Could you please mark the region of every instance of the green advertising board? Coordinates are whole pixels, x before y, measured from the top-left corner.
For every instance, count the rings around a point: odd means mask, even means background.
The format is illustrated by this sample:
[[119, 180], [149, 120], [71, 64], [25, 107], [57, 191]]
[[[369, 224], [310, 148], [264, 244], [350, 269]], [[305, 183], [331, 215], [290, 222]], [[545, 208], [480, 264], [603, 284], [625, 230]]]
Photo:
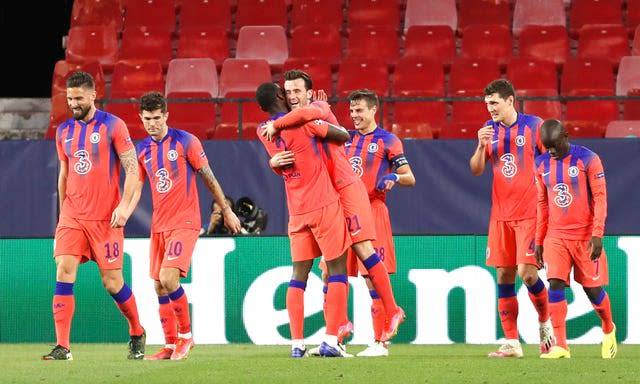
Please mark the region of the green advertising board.
[[[195, 341], [200, 344], [248, 343], [263, 344], [285, 344], [289, 342], [288, 318], [285, 306], [285, 295], [291, 273], [288, 238], [284, 237], [200, 238], [193, 255], [191, 272], [182, 282], [191, 304], [192, 322]], [[496, 289], [494, 269], [484, 266], [486, 236], [399, 236], [395, 238], [399, 270], [391, 277], [397, 301], [406, 310], [407, 318], [394, 342], [421, 344], [471, 343], [476, 344], [495, 343], [503, 337], [496, 311]], [[0, 285], [2, 289], [0, 321], [0, 342], [53, 342], [55, 338], [50, 303], [55, 285], [55, 265], [52, 255], [53, 241], [49, 239], [0, 239]], [[619, 342], [640, 344], [640, 330], [636, 329], [640, 319], [640, 281], [634, 274], [640, 272], [640, 236], [608, 236], [604, 242], [609, 262], [610, 283], [608, 287]], [[127, 324], [102, 286], [95, 263], [81, 264], [74, 290], [76, 306], [71, 337], [72, 342], [123, 342], [128, 339]], [[142, 323], [147, 330], [149, 344], [164, 344], [157, 310], [158, 303], [148, 271], [148, 239], [126, 239], [124, 277], [135, 293]], [[600, 343], [601, 336], [600, 322], [580, 286], [573, 282], [567, 293], [569, 308], [567, 320], [568, 337], [571, 343]], [[370, 298], [362, 278], [350, 278], [349, 316], [355, 327], [352, 343], [365, 344], [371, 342]], [[323, 296], [319, 270], [316, 264], [305, 293], [305, 336], [309, 345], [319, 341], [324, 331], [322, 309]], [[527, 343], [538, 343], [537, 316], [524, 287], [519, 284], [517, 288], [520, 305], [519, 328], [521, 339]]]

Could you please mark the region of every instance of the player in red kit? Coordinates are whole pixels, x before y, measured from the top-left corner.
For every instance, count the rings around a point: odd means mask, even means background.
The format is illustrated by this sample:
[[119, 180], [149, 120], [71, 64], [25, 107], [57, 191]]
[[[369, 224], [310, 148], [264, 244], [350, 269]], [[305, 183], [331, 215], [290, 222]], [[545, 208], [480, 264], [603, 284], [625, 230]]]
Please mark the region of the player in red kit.
[[[375, 119], [378, 107], [378, 97], [373, 91], [362, 89], [354, 91], [349, 95], [350, 107], [350, 115], [356, 129], [350, 132], [350, 140], [345, 143], [346, 154], [349, 159], [352, 169], [363, 181], [367, 190], [373, 214], [376, 232], [376, 239], [373, 243], [374, 248], [385, 266], [389, 275], [395, 273], [397, 268], [394, 243], [389, 213], [385, 202], [387, 193], [396, 185], [408, 187], [415, 185], [415, 178], [408, 161], [404, 154], [402, 143], [395, 135], [379, 127]], [[389, 331], [395, 327], [400, 320], [382, 304], [381, 297], [368, 270], [366, 263], [352, 257], [360, 273], [365, 279], [372, 301], [371, 310], [374, 332], [374, 342], [356, 356], [369, 357], [388, 356]]]
[[575, 280], [581, 285], [602, 322], [603, 337], [601, 355], [603, 359], [613, 359], [618, 351], [609, 297], [603, 286], [608, 284], [608, 266], [606, 254], [602, 246], [607, 208], [607, 197], [605, 176], [602, 162], [597, 154], [582, 146], [570, 144], [565, 128], [559, 120], [547, 120], [541, 126], [541, 140], [548, 152], [536, 157], [537, 207], [536, 246], [535, 251], [538, 261], [546, 265], [549, 284], [549, 308], [556, 341], [547, 353], [542, 354], [541, 358], [554, 359], [570, 357], [566, 334], [567, 301], [565, 295], [565, 287], [569, 285], [572, 269]]
[[192, 254], [201, 229], [200, 209], [196, 181], [197, 174], [201, 177], [216, 202], [221, 205], [225, 224], [232, 233], [239, 233], [241, 226], [240, 221], [226, 203], [224, 193], [210, 167], [201, 143], [194, 135], [182, 130], [171, 128], [167, 125], [168, 114], [166, 99], [158, 92], [149, 92], [140, 98], [140, 117], [149, 136], [137, 145], [138, 161], [140, 172], [139, 182], [141, 188], [146, 174], [151, 187], [153, 210], [151, 229], [150, 275], [153, 280], [159, 303], [159, 313], [166, 344], [159, 352], [144, 359], [151, 360], [182, 360], [187, 358], [190, 350], [193, 346], [188, 300], [179, 278], [187, 276], [190, 267]]
[[[351, 244], [338, 194], [334, 188], [322, 156], [317, 147], [318, 138], [340, 139], [345, 140], [348, 136], [346, 130], [315, 120], [297, 129], [284, 130], [273, 142], [261, 134], [265, 127], [261, 125], [258, 129], [258, 135], [269, 155], [271, 168], [284, 179], [289, 214], [288, 233], [290, 241], [293, 272], [287, 293], [287, 308], [290, 318], [290, 326], [292, 342], [292, 357], [302, 357], [306, 355], [302, 328], [304, 312], [303, 294], [307, 279], [315, 258], [324, 256], [328, 270], [328, 286], [325, 309], [326, 333], [319, 351], [322, 356], [331, 357], [350, 357], [339, 345], [337, 336], [339, 327], [346, 317], [347, 293], [346, 258], [345, 251]], [[262, 109], [271, 115], [272, 120], [276, 120], [288, 112], [283, 90], [275, 83], [264, 83], [256, 90], [256, 97]], [[274, 154], [284, 152], [291, 153], [291, 160], [276, 164], [272, 162]]]
[[541, 353], [547, 352], [553, 339], [553, 330], [549, 317], [546, 287], [538, 275], [539, 265], [535, 257], [535, 242], [536, 208], [535, 204], [536, 192], [534, 173], [535, 169], [534, 158], [545, 150], [540, 141], [539, 127], [542, 121], [539, 117], [518, 113], [515, 108], [515, 91], [510, 82], [504, 79], [499, 79], [488, 84], [484, 91], [486, 105], [491, 117], [478, 132], [478, 144], [470, 160], [471, 173], [478, 177], [485, 171], [486, 160], [490, 160], [493, 176], [491, 216], [489, 226], [486, 262], [488, 266], [496, 267], [498, 288], [498, 312], [506, 341], [497, 351], [489, 353], [489, 357], [523, 357], [517, 326], [518, 304], [515, 286], [516, 274], [520, 276], [529, 293], [529, 297], [538, 314]]
[[[58, 185], [60, 212], [59, 219], [55, 234], [54, 251], [56, 266], [56, 285], [53, 300], [53, 315], [56, 333], [56, 345], [49, 354], [43, 356], [42, 360], [72, 360], [70, 345], [71, 324], [75, 308], [75, 302], [73, 290], [79, 265], [90, 260], [97, 263], [105, 289], [110, 293], [129, 325], [129, 359], [143, 359], [145, 349], [145, 332], [140, 323], [135, 298], [132, 291], [124, 281], [122, 270], [124, 254], [123, 246], [124, 236], [123, 228], [138, 203], [140, 191], [137, 187], [138, 172], [135, 149], [125, 123], [118, 117], [97, 109], [95, 105], [96, 93], [94, 80], [89, 73], [75, 71], [67, 80], [67, 101], [74, 117], [60, 124], [56, 133], [56, 145], [60, 166]], [[120, 192], [120, 166], [126, 171], [122, 198]]]

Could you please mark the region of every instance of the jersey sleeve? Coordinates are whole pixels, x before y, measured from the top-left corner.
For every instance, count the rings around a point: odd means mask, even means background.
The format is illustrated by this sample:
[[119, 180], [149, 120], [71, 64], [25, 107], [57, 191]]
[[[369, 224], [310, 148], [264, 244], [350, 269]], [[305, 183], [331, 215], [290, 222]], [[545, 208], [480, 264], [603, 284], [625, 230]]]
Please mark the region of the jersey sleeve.
[[280, 129], [298, 126], [317, 119], [326, 119], [330, 112], [330, 108], [327, 102], [320, 101], [316, 101], [308, 106], [294, 109], [284, 116], [274, 121], [274, 128]]
[[314, 136], [325, 138], [327, 135], [329, 127], [328, 123], [319, 120], [315, 120], [315, 121], [305, 124], [305, 127], [307, 127], [308, 131]]
[[192, 135], [188, 143], [188, 147], [186, 149], [186, 154], [187, 160], [192, 167], [196, 170], [200, 170], [204, 166], [208, 165], [208, 160], [205, 152], [199, 139]]
[[404, 165], [409, 164], [404, 154], [403, 144], [401, 140], [395, 136], [392, 136], [388, 147], [387, 148], [387, 157], [394, 171]]
[[124, 122], [119, 118], [114, 125], [112, 136], [112, 141], [116, 151], [118, 155], [126, 152], [130, 150], [135, 148], [130, 136], [129, 132]]
[[606, 217], [607, 213], [607, 199], [605, 175], [602, 163], [599, 157], [596, 155], [589, 162], [587, 169], [587, 174], [589, 186], [592, 195], [593, 213], [594, 214], [593, 223], [592, 236], [603, 237]]
[[547, 191], [540, 172], [536, 169], [535, 175], [537, 195], [537, 205], [536, 224], [535, 245], [542, 245], [547, 232], [549, 212]]

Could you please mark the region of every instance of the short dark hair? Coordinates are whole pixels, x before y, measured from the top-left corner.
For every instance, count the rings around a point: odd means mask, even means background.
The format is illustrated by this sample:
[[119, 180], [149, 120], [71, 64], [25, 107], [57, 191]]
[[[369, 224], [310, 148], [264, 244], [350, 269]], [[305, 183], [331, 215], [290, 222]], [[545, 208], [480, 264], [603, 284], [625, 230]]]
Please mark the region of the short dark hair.
[[504, 79], [498, 79], [493, 81], [486, 86], [484, 90], [484, 95], [489, 96], [497, 92], [501, 99], [506, 100], [509, 96], [513, 96], [515, 102], [515, 90], [512, 84], [508, 80]]
[[313, 89], [313, 83], [311, 77], [307, 72], [300, 70], [296, 69], [292, 69], [285, 72], [283, 76], [285, 80], [295, 80], [299, 78], [304, 80], [305, 86], [306, 89], [309, 90]]
[[93, 77], [89, 73], [81, 71], [77, 71], [72, 73], [66, 80], [66, 88], [76, 88], [81, 87], [87, 89], [95, 90], [95, 82]]
[[167, 103], [164, 97], [161, 93], [156, 91], [152, 91], [144, 94], [141, 98], [139, 107], [141, 112], [146, 111], [150, 112], [155, 110], [160, 109], [163, 114], [167, 112]]
[[370, 109], [374, 106], [379, 106], [378, 98], [375, 92], [367, 89], [360, 89], [354, 91], [350, 93], [348, 97], [350, 102], [362, 100], [365, 100], [369, 109]]
[[267, 82], [260, 85], [256, 91], [256, 98], [262, 110], [266, 112], [269, 112], [277, 102], [277, 95], [280, 90], [279, 86], [276, 84], [271, 82]]

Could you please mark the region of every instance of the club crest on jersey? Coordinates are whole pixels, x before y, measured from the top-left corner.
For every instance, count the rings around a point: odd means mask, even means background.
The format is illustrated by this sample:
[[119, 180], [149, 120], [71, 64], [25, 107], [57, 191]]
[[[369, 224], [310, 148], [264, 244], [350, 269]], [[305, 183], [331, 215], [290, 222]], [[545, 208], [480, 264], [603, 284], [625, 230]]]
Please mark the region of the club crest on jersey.
[[370, 143], [367, 148], [367, 151], [370, 153], [376, 153], [379, 147], [378, 146], [376, 143]]
[[167, 152], [167, 156], [168, 160], [173, 161], [175, 161], [178, 157], [178, 153], [177, 151], [172, 149]]
[[94, 144], [98, 143], [100, 140], [100, 134], [97, 132], [93, 132], [90, 136], [90, 142]]
[[517, 135], [515, 141], [516, 145], [520, 147], [524, 146], [526, 142], [525, 136], [521, 135]]
[[579, 173], [579, 170], [577, 166], [572, 166], [568, 168], [568, 175], [571, 177], [577, 177]]

